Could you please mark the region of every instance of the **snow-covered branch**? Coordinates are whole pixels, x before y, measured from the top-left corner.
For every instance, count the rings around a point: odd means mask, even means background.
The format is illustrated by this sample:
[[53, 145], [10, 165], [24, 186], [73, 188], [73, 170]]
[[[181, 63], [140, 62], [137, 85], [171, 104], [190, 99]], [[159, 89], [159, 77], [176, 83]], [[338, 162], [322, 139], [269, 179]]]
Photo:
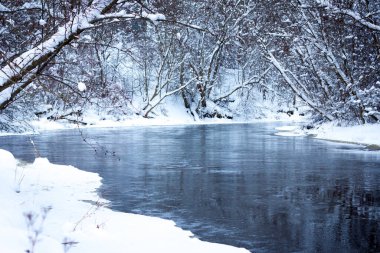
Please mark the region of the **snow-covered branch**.
[[142, 18], [149, 19], [155, 22], [166, 18], [160, 14], [148, 14], [144, 13], [141, 16], [134, 13], [128, 13], [124, 10], [113, 13], [107, 13], [117, 4], [118, 0], [94, 0], [85, 10], [72, 17], [70, 21], [60, 26], [57, 30], [57, 32], [38, 45], [24, 52], [0, 69], [0, 104], [12, 97], [13, 91], [17, 90], [24, 85], [23, 81], [30, 76], [34, 76], [41, 65], [53, 57], [63, 48], [79, 37], [77, 36], [84, 31], [94, 27], [99, 22], [111, 19], [133, 19]]
[[21, 6], [17, 8], [9, 8], [0, 3], [0, 13], [12, 13], [26, 11], [38, 11], [43, 10], [48, 12], [49, 14], [50, 10], [40, 4], [36, 3], [25, 3]]
[[357, 12], [347, 9], [339, 8], [331, 4], [326, 1], [323, 1], [319, 0], [318, 3], [323, 7], [324, 7], [334, 13], [343, 14], [348, 16], [352, 18], [359, 23], [364, 26], [375, 31], [380, 32], [380, 25], [375, 24], [371, 22], [366, 19], [367, 17], [372, 15], [373, 14], [368, 15], [368, 14], [363, 16]]
[[242, 83], [235, 86], [228, 92], [224, 94], [213, 100], [213, 102], [221, 101], [222, 100], [230, 96], [239, 90], [249, 88], [256, 84], [260, 83], [260, 82], [267, 74], [271, 69], [273, 67], [269, 66], [260, 76], [253, 76], [247, 80]]
[[320, 113], [326, 118], [331, 121], [335, 118], [330, 114], [318, 106], [315, 102], [311, 100], [311, 98], [307, 96], [304, 92], [300, 90], [290, 77], [288, 75], [289, 70], [286, 70], [282, 65], [275, 57], [272, 53], [268, 51], [267, 54], [267, 58], [276, 68], [281, 74], [282, 76], [293, 91], [296, 95], [309, 105], [312, 108]]
[[149, 113], [162, 102], [165, 98], [170, 96], [182, 90], [192, 83], [195, 79], [196, 81], [196, 77], [194, 77], [181, 86], [175, 89], [165, 93], [165, 94], [157, 99], [157, 101], [151, 101], [149, 105], [150, 108], [144, 113], [144, 117], [148, 117]]
[[46, 61], [49, 57], [60, 50], [66, 45], [76, 38], [81, 32], [91, 27], [95, 20], [97, 20], [103, 10], [109, 6], [103, 2], [105, 1], [94, 1], [93, 5], [89, 7], [84, 11], [67, 23], [58, 28], [57, 32], [51, 36], [51, 37], [35, 47], [23, 53], [0, 70], [0, 92], [17, 83], [22, 80], [25, 76], [38, 67], [42, 63]]

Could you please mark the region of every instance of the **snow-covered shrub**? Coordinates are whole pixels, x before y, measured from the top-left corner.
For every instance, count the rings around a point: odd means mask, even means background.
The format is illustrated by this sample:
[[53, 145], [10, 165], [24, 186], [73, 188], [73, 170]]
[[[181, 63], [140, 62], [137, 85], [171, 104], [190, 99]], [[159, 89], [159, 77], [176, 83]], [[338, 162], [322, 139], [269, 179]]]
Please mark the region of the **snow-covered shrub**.
[[366, 117], [366, 121], [369, 122], [376, 122], [380, 121], [380, 87], [377, 87], [373, 86], [368, 89], [360, 90], [358, 94], [358, 96], [363, 102], [365, 114], [363, 115]]

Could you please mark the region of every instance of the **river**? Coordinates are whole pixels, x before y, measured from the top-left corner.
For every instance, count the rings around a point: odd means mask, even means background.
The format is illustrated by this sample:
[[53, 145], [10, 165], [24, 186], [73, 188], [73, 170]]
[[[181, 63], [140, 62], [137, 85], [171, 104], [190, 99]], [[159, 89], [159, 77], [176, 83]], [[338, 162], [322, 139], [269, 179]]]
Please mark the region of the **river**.
[[98, 193], [110, 202], [110, 209], [159, 217], [174, 220], [179, 227], [190, 230], [200, 239], [213, 242], [223, 243], [246, 248], [253, 252], [380, 252], [380, 152], [364, 151], [359, 146], [318, 140], [308, 137], [290, 137], [276, 136], [274, 128], [280, 124], [261, 123], [256, 124], [206, 125], [138, 127], [111, 129], [97, 129], [52, 131], [33, 136], [10, 136], [0, 137], [0, 148], [10, 150], [17, 158], [30, 162], [34, 160], [35, 152], [29, 138], [34, 141], [39, 154], [54, 163], [69, 164], [87, 171], [96, 172], [103, 178], [103, 185]]

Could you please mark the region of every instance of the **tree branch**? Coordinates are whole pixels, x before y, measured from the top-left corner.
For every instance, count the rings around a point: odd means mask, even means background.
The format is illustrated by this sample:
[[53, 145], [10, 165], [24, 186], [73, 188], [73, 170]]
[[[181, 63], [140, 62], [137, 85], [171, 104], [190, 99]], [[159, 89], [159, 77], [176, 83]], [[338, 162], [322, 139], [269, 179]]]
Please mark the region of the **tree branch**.
[[328, 3], [322, 3], [319, 1], [318, 1], [321, 5], [323, 7], [327, 9], [327, 10], [331, 10], [333, 13], [337, 13], [346, 15], [352, 18], [356, 21], [360, 23], [362, 25], [370, 29], [375, 31], [380, 32], [380, 26], [366, 20], [365, 18], [369, 16], [367, 15], [364, 17], [360, 16], [362, 15], [358, 13], [348, 9], [339, 8]]

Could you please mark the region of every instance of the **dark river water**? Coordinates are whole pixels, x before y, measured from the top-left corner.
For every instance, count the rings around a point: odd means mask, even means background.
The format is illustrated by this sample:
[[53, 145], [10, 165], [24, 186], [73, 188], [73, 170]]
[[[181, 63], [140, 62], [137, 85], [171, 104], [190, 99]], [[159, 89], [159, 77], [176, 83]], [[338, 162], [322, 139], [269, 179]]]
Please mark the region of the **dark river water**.
[[[380, 152], [364, 151], [358, 146], [316, 140], [309, 137], [283, 137], [274, 135], [276, 124], [235, 124], [229, 125], [173, 126], [169, 127], [140, 127], [117, 129], [97, 129], [83, 130], [82, 137], [78, 130], [54, 131], [31, 137], [41, 155], [58, 164], [70, 164], [85, 170], [99, 173], [103, 179], [103, 186], [98, 192], [105, 198], [111, 201], [110, 207], [116, 210], [173, 219], [181, 228], [191, 230], [199, 239], [228, 244], [246, 248], [253, 252], [380, 252]], [[0, 148], [9, 150], [18, 158], [28, 161], [34, 160], [34, 151], [28, 136], [9, 136], [0, 138]]]

